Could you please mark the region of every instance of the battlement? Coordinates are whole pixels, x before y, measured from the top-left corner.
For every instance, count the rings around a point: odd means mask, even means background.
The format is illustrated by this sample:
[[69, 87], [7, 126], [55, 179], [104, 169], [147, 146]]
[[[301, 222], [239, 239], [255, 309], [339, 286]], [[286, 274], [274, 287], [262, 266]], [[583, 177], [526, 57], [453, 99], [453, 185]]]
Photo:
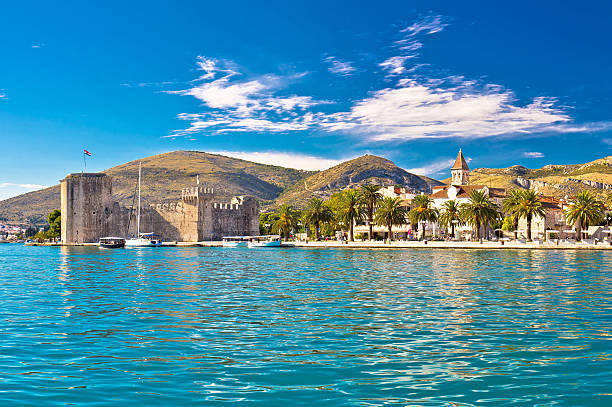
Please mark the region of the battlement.
[[207, 196], [211, 196], [215, 193], [213, 188], [209, 188], [197, 186], [195, 187], [183, 188], [181, 191], [181, 200], [189, 202], [195, 202], [200, 197]]
[[213, 209], [222, 210], [239, 210], [242, 205], [241, 204], [223, 203], [216, 203], [216, 202], [211, 204]]

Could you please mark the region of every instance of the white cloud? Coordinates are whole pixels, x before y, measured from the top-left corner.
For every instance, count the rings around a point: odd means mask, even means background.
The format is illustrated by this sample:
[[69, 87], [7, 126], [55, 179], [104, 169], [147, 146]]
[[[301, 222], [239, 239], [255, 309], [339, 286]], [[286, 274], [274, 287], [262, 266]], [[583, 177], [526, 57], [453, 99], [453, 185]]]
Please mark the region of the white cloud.
[[5, 183], [0, 183], [0, 188], [14, 187], [26, 189], [36, 190], [40, 189], [47, 188], [47, 186], [36, 184], [25, 184], [13, 183], [9, 183], [3, 182]]
[[324, 170], [332, 167], [344, 161], [342, 160], [328, 159], [314, 156], [299, 154], [280, 152], [248, 152], [226, 151], [217, 151], [212, 153], [259, 163], [311, 171]]
[[[416, 52], [424, 45], [417, 38], [441, 32], [448, 24], [442, 16], [428, 16], [408, 26], [400, 32], [401, 38], [390, 47], [398, 54], [388, 57], [378, 64], [384, 72], [385, 88], [378, 88], [359, 100], [339, 100], [338, 106], [344, 103], [348, 106], [344, 111], [322, 109], [320, 105], [332, 102], [318, 100], [308, 95], [298, 95], [287, 92], [287, 88], [305, 74], [287, 75], [267, 74], [245, 78], [236, 64], [230, 61], [199, 57], [196, 63], [202, 74], [192, 82], [190, 88], [167, 93], [194, 97], [202, 103], [205, 110], [200, 113], [180, 113], [177, 118], [189, 122], [189, 127], [175, 131], [167, 137], [191, 136], [195, 133], [211, 135], [235, 132], [277, 132], [314, 131], [330, 133], [338, 132], [361, 138], [369, 142], [431, 138], [477, 138], [552, 133], [594, 132], [612, 129], [612, 122], [574, 124], [566, 109], [559, 107], [554, 97], [538, 97], [532, 100], [519, 102], [513, 91], [499, 85], [467, 79], [459, 75], [436, 77], [413, 73], [424, 64], [407, 67], [407, 61], [417, 56]], [[350, 63], [328, 56], [329, 70], [340, 75], [349, 75], [355, 70]]]
[[353, 73], [355, 69], [350, 62], [341, 61], [332, 56], [328, 57], [324, 60], [332, 65], [328, 69], [331, 73], [342, 76], [347, 76]]
[[18, 183], [0, 182], [0, 200], [7, 199], [24, 193], [46, 188], [47, 186], [36, 184]]
[[524, 152], [523, 155], [524, 157], [529, 158], [543, 158], [544, 156], [544, 154], [540, 152]]
[[45, 46], [45, 44], [33, 44], [31, 47], [31, 48], [36, 49], [41, 48]]
[[403, 74], [406, 70], [404, 64], [407, 59], [411, 58], [411, 56], [395, 56], [391, 57], [379, 64], [382, 68], [388, 71], [392, 74]]
[[0, 91], [0, 99], [5, 98], [6, 98], [6, 94]]
[[399, 86], [374, 92], [372, 96], [357, 102], [349, 112], [337, 113], [328, 116], [322, 125], [330, 130], [347, 130], [377, 141], [456, 137], [475, 138], [488, 137], [520, 132], [537, 132], [545, 129], [554, 129], [555, 124], [568, 122], [570, 118], [562, 111], [554, 107], [555, 100], [551, 98], [536, 98], [529, 105], [520, 106], [515, 104], [512, 93], [497, 86], [476, 87], [472, 82], [467, 81], [451, 87], [436, 86], [436, 82], [429, 84], [406, 80], [401, 80]]
[[441, 31], [449, 24], [445, 22], [443, 16], [437, 15], [432, 15], [423, 18], [402, 30], [400, 31], [412, 35], [417, 35], [421, 33], [428, 34], [432, 34], [437, 33]]

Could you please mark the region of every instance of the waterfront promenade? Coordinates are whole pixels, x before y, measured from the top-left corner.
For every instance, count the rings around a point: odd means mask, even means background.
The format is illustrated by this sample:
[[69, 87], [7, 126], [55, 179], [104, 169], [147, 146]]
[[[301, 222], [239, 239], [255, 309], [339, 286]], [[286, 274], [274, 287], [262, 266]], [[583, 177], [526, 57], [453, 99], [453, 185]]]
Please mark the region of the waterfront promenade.
[[[577, 242], [539, 242], [503, 241], [485, 241], [481, 242], [473, 241], [394, 241], [390, 244], [382, 241], [366, 241], [344, 242], [332, 240], [330, 241], [292, 241], [281, 244], [285, 248], [343, 248], [366, 249], [471, 249], [514, 250], [520, 249], [541, 250], [612, 250], [612, 244], [608, 241], [595, 243]], [[202, 241], [198, 242], [164, 242], [162, 246], [173, 247], [222, 247], [222, 241]], [[25, 243], [29, 246], [63, 246], [59, 243]], [[97, 243], [85, 243], [80, 246], [97, 246]]]

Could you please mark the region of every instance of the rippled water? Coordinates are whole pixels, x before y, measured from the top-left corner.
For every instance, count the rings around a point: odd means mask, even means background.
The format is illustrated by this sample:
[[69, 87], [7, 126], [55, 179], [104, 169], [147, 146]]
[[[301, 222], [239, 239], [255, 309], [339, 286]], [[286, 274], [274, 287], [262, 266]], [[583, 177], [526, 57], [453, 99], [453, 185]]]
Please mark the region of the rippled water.
[[612, 405], [611, 252], [523, 251], [283, 249], [260, 250], [209, 248], [114, 249], [0, 246], [0, 405], [196, 405], [237, 401], [242, 405], [429, 405], [433, 406], [504, 405]]

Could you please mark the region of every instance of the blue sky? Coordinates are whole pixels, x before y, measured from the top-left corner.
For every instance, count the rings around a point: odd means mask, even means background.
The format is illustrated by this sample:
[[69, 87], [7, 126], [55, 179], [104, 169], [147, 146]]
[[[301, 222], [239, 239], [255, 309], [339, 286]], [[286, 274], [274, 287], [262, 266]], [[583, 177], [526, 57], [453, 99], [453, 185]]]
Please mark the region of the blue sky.
[[474, 167], [502, 167], [519, 164], [534, 168], [551, 163], [581, 163], [612, 154], [612, 6], [606, 2], [531, 2], [513, 1], [501, 6], [492, 2], [421, 1], [349, 2], [310, 1], [222, 2], [105, 2], [95, 5], [84, 2], [24, 2], [3, 5], [0, 23], [0, 47], [4, 53], [0, 69], [0, 136], [3, 148], [3, 165], [0, 174], [0, 199], [56, 183], [68, 173], [81, 171], [83, 147], [94, 153], [88, 163], [89, 171], [99, 171], [137, 158], [180, 149], [217, 152], [258, 161], [301, 168], [326, 168], [342, 160], [368, 153], [385, 156], [404, 168], [439, 178], [447, 178], [449, 164], [461, 146]]

